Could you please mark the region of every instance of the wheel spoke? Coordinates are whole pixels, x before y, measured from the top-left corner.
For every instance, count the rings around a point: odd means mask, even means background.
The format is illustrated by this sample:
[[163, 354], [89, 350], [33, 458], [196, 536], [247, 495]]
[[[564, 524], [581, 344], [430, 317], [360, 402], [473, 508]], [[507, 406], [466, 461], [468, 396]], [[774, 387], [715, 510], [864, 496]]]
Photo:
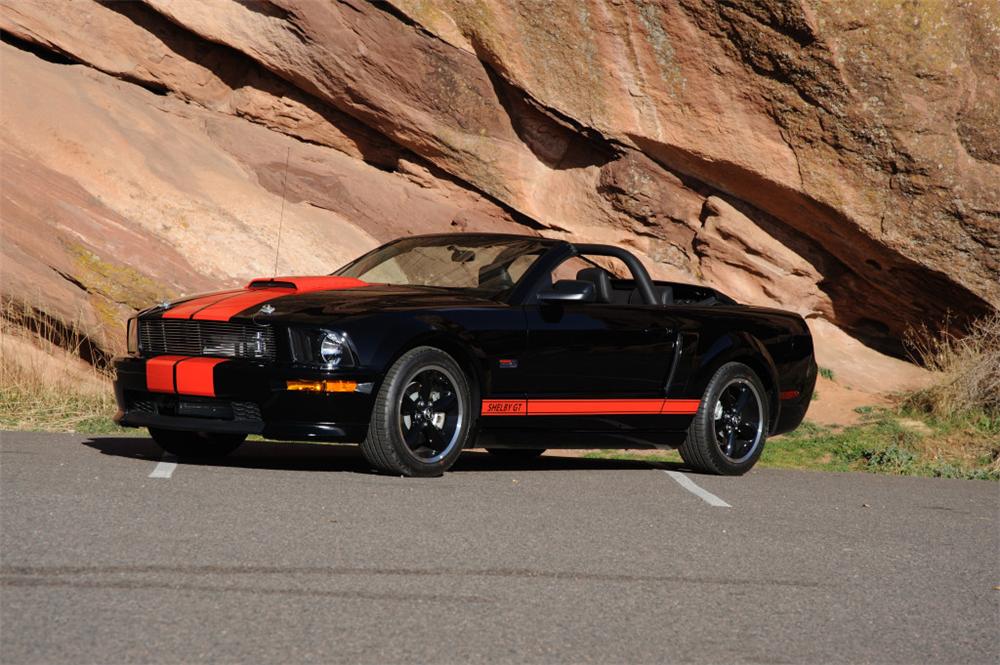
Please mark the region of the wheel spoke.
[[741, 386], [739, 397], [737, 398], [733, 407], [733, 411], [738, 414], [742, 414], [749, 401], [750, 395], [750, 391], [745, 385]]
[[449, 391], [447, 392], [442, 392], [438, 398], [431, 404], [433, 411], [438, 412], [446, 412], [450, 411], [457, 401], [456, 396], [453, 392]]
[[415, 451], [417, 446], [422, 442], [422, 437], [421, 428], [411, 421], [411, 425], [409, 429], [404, 428], [403, 433], [404, 441], [408, 448]]
[[731, 457], [733, 453], [733, 447], [735, 442], [736, 436], [736, 429], [730, 429], [727, 436], [726, 443], [725, 453]]
[[432, 425], [428, 424], [423, 427], [423, 432], [426, 439], [435, 452], [439, 452], [443, 450], [446, 444], [445, 440], [440, 431]]
[[430, 396], [432, 389], [432, 383], [429, 379], [425, 379], [420, 382], [419, 387], [418, 393], [420, 398], [425, 402], [430, 400]]
[[403, 393], [403, 398], [401, 404], [401, 408], [405, 408], [411, 411], [415, 408], [419, 395], [419, 384], [411, 383]]

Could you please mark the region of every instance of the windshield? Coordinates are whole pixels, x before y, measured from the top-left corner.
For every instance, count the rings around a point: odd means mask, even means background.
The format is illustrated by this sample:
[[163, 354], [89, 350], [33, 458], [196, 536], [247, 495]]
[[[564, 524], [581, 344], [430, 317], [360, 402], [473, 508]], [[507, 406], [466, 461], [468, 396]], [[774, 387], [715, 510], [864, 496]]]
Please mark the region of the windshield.
[[549, 243], [541, 239], [471, 235], [467, 237], [457, 236], [428, 236], [399, 240], [377, 249], [349, 264], [334, 274], [341, 276], [352, 277], [371, 283], [396, 285], [421, 286], [468, 290], [484, 297], [501, 298], [509, 293], [529, 268], [549, 248]]

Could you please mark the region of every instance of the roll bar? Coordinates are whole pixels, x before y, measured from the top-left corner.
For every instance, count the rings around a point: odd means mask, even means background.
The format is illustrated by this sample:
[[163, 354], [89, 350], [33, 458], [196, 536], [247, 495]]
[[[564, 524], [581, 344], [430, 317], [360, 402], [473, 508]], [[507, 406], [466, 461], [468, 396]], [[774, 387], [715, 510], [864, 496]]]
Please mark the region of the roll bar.
[[614, 246], [597, 244], [575, 244], [571, 244], [577, 255], [592, 255], [613, 257], [622, 261], [631, 271], [644, 301], [652, 306], [658, 304], [653, 287], [652, 281], [648, 272], [642, 263], [632, 254], [626, 250]]

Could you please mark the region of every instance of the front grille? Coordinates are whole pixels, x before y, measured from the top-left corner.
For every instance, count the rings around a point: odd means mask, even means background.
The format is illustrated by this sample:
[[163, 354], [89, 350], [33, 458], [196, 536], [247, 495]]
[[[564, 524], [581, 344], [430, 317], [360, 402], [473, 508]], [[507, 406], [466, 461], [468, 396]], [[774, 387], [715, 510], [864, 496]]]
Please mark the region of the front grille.
[[154, 402], [150, 400], [130, 400], [128, 404], [128, 409], [148, 414], [156, 414], [156, 408]]
[[159, 319], [139, 322], [139, 340], [140, 350], [143, 355], [171, 354], [195, 356], [210, 356], [270, 360], [275, 360], [275, 333], [271, 326], [252, 325], [180, 319]]
[[234, 401], [232, 404], [233, 417], [237, 420], [257, 421], [262, 420], [261, 410], [258, 404], [251, 402], [238, 402]]

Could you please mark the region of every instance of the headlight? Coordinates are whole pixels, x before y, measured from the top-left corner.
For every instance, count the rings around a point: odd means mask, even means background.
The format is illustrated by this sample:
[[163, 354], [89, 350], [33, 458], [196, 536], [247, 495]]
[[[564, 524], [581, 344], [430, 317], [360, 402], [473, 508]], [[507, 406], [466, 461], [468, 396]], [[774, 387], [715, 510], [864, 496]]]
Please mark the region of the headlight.
[[320, 343], [319, 350], [319, 354], [320, 358], [324, 364], [331, 365], [335, 367], [340, 365], [343, 361], [345, 356], [349, 356], [350, 352], [347, 346], [346, 337], [343, 333], [329, 332], [324, 335]]
[[138, 323], [137, 318], [133, 317], [127, 321], [127, 354], [134, 355], [138, 353]]
[[355, 365], [355, 357], [352, 344], [346, 333], [339, 331], [322, 330], [296, 327], [292, 326], [288, 330], [293, 362], [321, 366], [329, 368], [351, 367]]

